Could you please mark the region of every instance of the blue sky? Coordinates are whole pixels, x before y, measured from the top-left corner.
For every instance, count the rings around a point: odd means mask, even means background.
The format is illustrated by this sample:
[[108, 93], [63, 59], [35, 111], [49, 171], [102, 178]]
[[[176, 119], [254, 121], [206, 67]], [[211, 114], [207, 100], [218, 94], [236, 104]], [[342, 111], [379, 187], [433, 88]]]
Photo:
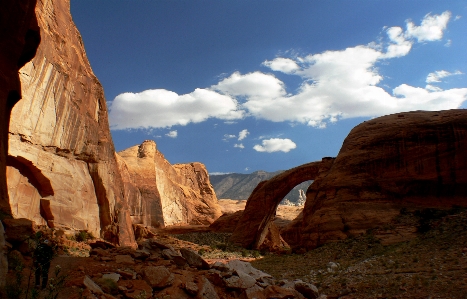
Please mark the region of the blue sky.
[[217, 0], [165, 1], [109, 1], [71, 0], [72, 16], [82, 35], [87, 54], [94, 72], [103, 85], [107, 100], [112, 134], [117, 152], [148, 139], [155, 140], [159, 149], [171, 163], [203, 162], [210, 173], [231, 172], [249, 173], [256, 170], [272, 171], [290, 168], [328, 156], [336, 156], [344, 139], [352, 128], [366, 119], [391, 113], [414, 110], [437, 110], [467, 107], [467, 3], [463, 1], [343, 1], [251, 0], [221, 1]]

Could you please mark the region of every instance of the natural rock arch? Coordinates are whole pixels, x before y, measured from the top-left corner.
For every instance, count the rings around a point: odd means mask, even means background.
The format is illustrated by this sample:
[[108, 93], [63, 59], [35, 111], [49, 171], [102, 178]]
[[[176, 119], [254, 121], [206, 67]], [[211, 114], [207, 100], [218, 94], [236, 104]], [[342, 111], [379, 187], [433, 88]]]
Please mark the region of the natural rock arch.
[[264, 241], [268, 232], [280, 201], [297, 185], [308, 180], [313, 180], [323, 171], [328, 171], [334, 159], [326, 157], [320, 161], [308, 163], [288, 170], [266, 181], [259, 183], [248, 199], [245, 209], [231, 237], [231, 241], [246, 248], [253, 248], [258, 249]]

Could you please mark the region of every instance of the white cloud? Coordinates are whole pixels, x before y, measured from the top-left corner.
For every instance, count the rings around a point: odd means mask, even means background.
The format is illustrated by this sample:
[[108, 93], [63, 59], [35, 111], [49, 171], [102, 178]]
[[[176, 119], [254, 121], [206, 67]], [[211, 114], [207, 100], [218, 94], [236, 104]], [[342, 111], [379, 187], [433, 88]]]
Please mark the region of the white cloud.
[[289, 74], [299, 69], [299, 67], [297, 63], [293, 60], [288, 58], [283, 58], [279, 57], [271, 61], [267, 61], [263, 62], [263, 65], [266, 66], [275, 71], [278, 71]]
[[179, 135], [178, 134], [177, 130], [173, 130], [166, 134], [165, 135], [171, 138], [175, 138]]
[[[440, 82], [448, 72], [440, 71], [428, 74], [426, 87], [415, 87], [403, 84], [388, 92], [383, 86], [383, 77], [377, 68], [392, 59], [408, 55], [416, 42], [436, 41], [442, 39], [451, 15], [448, 10], [439, 15], [426, 14], [419, 27], [411, 21], [407, 21], [406, 30], [401, 27], [386, 27], [387, 38], [341, 50], [327, 51], [302, 56], [278, 57], [270, 61], [266, 60], [263, 64], [272, 70], [300, 77], [302, 84], [294, 94], [288, 94], [282, 81], [270, 73], [266, 74], [258, 71], [245, 74], [235, 72], [229, 76], [223, 76], [217, 84], [205, 89], [197, 89], [189, 94], [181, 95], [165, 90], [149, 90], [139, 93], [125, 93], [117, 96], [110, 106], [110, 118], [112, 129], [163, 127], [201, 122], [209, 118], [218, 118], [229, 124], [248, 116], [279, 122], [301, 123], [324, 129], [329, 122], [335, 122], [342, 118], [363, 117], [372, 117], [409, 110], [433, 110], [457, 108], [467, 100], [467, 88], [443, 90], [432, 83]], [[244, 130], [238, 134], [238, 140], [242, 140], [248, 135], [248, 131]], [[255, 145], [257, 151], [267, 151], [268, 145]], [[230, 135], [223, 140], [237, 137]]]
[[436, 71], [428, 74], [427, 78], [426, 79], [426, 83], [430, 83], [441, 82], [441, 79], [446, 77], [455, 75], [459, 75], [463, 74], [463, 73], [459, 71], [455, 71], [454, 73], [451, 73], [447, 71], [443, 70], [439, 71]]
[[252, 148], [259, 152], [267, 152], [269, 153], [281, 151], [284, 152], [288, 152], [291, 150], [296, 148], [296, 145], [292, 140], [288, 139], [271, 138], [271, 139], [264, 140], [262, 141], [262, 145], [256, 145]]
[[412, 47], [412, 42], [408, 41], [404, 36], [403, 31], [401, 27], [392, 27], [387, 30], [387, 34], [389, 39], [391, 43], [388, 45], [386, 53], [384, 54], [384, 58], [388, 58], [401, 57], [407, 55], [410, 51]]
[[[415, 40], [428, 41], [441, 38], [450, 15], [449, 11], [439, 15], [426, 15], [419, 27], [408, 21], [409, 31], [404, 32], [401, 27], [391, 27], [386, 30], [388, 42], [386, 47], [373, 43], [351, 47], [338, 51], [327, 51], [302, 57], [286, 58], [279, 57], [262, 64], [272, 69], [299, 76], [303, 79], [302, 85], [295, 94], [287, 94], [281, 81], [271, 74], [251, 73], [243, 75], [237, 72], [225, 79], [213, 88], [232, 96], [241, 96], [242, 106], [249, 115], [276, 122], [287, 121], [306, 124], [323, 129], [330, 122], [335, 122], [342, 118], [363, 117], [370, 117], [411, 110], [429, 110], [458, 108], [467, 98], [467, 88], [443, 91], [431, 85], [424, 88], [411, 87], [403, 84], [395, 88], [391, 93], [379, 86], [383, 79], [376, 67], [377, 63], [404, 56], [409, 53]], [[291, 68], [285, 68], [284, 65], [292, 65], [291, 61], [295, 62]], [[253, 88], [258, 84], [258, 89]]]
[[422, 21], [420, 26], [416, 26], [413, 22], [407, 22], [407, 29], [406, 36], [409, 38], [417, 38], [418, 42], [427, 41], [433, 41], [441, 39], [444, 31], [451, 16], [451, 14], [448, 10], [439, 15], [433, 15], [427, 14]]
[[220, 94], [214, 91], [205, 89], [197, 89], [190, 94], [180, 95], [174, 92], [162, 89], [148, 90], [139, 93], [124, 93], [117, 96], [111, 104], [109, 108], [110, 110], [109, 117], [112, 129], [145, 128], [161, 128], [170, 127], [176, 125], [184, 125], [201, 122], [213, 117], [225, 120], [241, 119], [244, 115], [244, 111], [238, 109], [237, 101], [233, 98], [229, 96]]
[[452, 43], [452, 42], [449, 38], [446, 43], [443, 45], [446, 47], [450, 47]]
[[208, 174], [211, 176], [222, 175], [231, 174], [231, 172], [213, 172]]
[[235, 144], [234, 146], [235, 148], [239, 148], [243, 149], [244, 147], [245, 146], [241, 143], [239, 144]]
[[230, 139], [238, 137], [236, 135], [228, 134], [224, 134], [224, 139]]
[[255, 72], [244, 75], [242, 75], [237, 71], [230, 76], [224, 79], [217, 84], [211, 87], [211, 89], [222, 92], [224, 94], [232, 96], [246, 96], [250, 98], [274, 98], [285, 95], [284, 83], [272, 75], [259, 72]]
[[238, 139], [239, 141], [245, 139], [249, 133], [247, 129], [243, 129], [245, 130], [240, 131], [238, 137]]

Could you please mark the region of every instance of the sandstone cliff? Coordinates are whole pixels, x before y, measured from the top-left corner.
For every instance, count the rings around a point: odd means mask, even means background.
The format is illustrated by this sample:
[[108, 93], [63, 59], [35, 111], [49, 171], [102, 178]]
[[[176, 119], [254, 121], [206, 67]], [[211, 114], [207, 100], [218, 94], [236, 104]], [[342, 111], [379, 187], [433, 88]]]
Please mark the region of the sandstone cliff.
[[133, 223], [154, 227], [178, 224], [210, 224], [221, 215], [220, 207], [217, 202], [217, 198], [210, 183], [208, 173], [203, 164], [197, 163], [171, 165], [157, 149], [154, 141], [147, 140], [138, 146], [134, 146], [119, 153], [119, 164], [125, 184], [126, 195], [129, 201]]
[[[24, 64], [34, 57], [35, 53], [40, 41], [40, 34], [34, 9], [35, 9], [36, 0], [25, 0], [21, 1], [1, 1], [0, 4], [0, 215], [2, 220], [4, 214], [11, 214], [10, 208], [8, 202], [8, 198], [6, 176], [6, 160], [8, 149], [8, 131], [11, 109], [21, 97], [21, 88], [18, 71]], [[7, 250], [2, 222], [0, 220], [0, 289], [4, 286], [8, 269], [6, 254]]]
[[118, 169], [108, 123], [106, 104], [102, 87], [93, 73], [85, 53], [81, 37], [71, 18], [69, 0], [59, 1], [41, 1], [37, 3], [36, 11], [42, 39], [35, 58], [20, 70], [23, 99], [12, 111], [10, 125], [8, 169], [8, 185], [11, 210], [15, 218], [24, 217], [49, 226], [88, 230], [109, 240], [125, 245], [135, 244], [128, 209], [124, 196], [124, 186]]
[[362, 233], [367, 229], [389, 222], [392, 218], [400, 213], [401, 208], [421, 209], [430, 207], [445, 208], [455, 205], [467, 206], [467, 110], [448, 110], [450, 111], [429, 112], [421, 111], [401, 113], [380, 117], [363, 123], [354, 128], [345, 140], [341, 149], [329, 172], [317, 177], [307, 192], [307, 199], [304, 209], [300, 234], [302, 247], [313, 248], [326, 242], [345, 238], [349, 235]]

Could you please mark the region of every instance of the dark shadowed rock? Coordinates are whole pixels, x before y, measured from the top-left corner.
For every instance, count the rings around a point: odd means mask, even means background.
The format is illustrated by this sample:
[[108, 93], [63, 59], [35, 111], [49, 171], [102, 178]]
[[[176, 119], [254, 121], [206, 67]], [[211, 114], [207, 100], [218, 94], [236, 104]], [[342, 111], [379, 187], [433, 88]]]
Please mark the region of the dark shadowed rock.
[[353, 129], [346, 138], [340, 151], [329, 172], [317, 178], [307, 191], [307, 201], [304, 208], [301, 230], [302, 246], [310, 249], [327, 242], [343, 239], [350, 235], [360, 234], [371, 228], [390, 222], [404, 208], [414, 209], [433, 208], [449, 208], [453, 205], [467, 206], [467, 110], [448, 110], [435, 112], [421, 111], [400, 113], [377, 118], [364, 122]]
[[199, 269], [209, 269], [210, 267], [208, 263], [197, 253], [189, 249], [185, 248], [181, 248], [180, 251], [182, 255], [186, 260], [189, 265], [195, 267]]

